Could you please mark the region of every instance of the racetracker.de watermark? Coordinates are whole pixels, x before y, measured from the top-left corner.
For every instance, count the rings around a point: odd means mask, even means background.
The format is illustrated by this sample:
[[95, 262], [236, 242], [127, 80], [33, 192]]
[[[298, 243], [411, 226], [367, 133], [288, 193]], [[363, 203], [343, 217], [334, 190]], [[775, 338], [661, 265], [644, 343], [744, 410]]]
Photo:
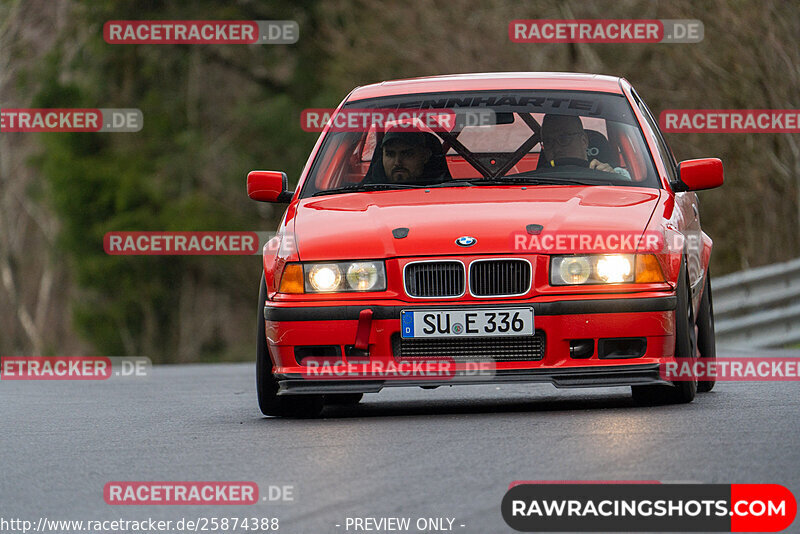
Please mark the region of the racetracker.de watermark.
[[103, 36], [106, 43], [111, 44], [294, 44], [299, 38], [299, 26], [296, 21], [282, 20], [268, 21], [264, 20], [252, 21], [221, 21], [205, 20], [185, 21], [149, 20], [151, 21], [114, 20], [104, 23]]
[[280, 251], [285, 254], [294, 249], [294, 235], [280, 234], [274, 232], [250, 231], [113, 231], [105, 234], [103, 242], [104, 251], [110, 255], [253, 255], [264, 253]]
[[530, 225], [536, 227], [524, 232], [519, 231], [511, 233], [511, 247], [515, 251], [544, 254], [570, 254], [657, 253], [667, 253], [677, 251], [699, 250], [703, 245], [702, 234], [693, 232], [671, 233], [667, 238], [662, 232], [650, 231], [642, 232], [600, 231], [551, 231], [543, 230], [535, 225]]
[[310, 132], [322, 132], [328, 125], [331, 132], [367, 132], [373, 129], [383, 130], [387, 129], [415, 131], [424, 130], [450, 132], [457, 126], [462, 127], [490, 126], [496, 123], [496, 115], [493, 109], [423, 109], [410, 108], [362, 109], [351, 108], [338, 110], [327, 108], [312, 108], [302, 110], [300, 120], [302, 130]]
[[730, 358], [718, 357], [714, 360], [710, 360], [687, 358], [676, 358], [675, 361], [665, 362], [660, 369], [661, 378], [672, 381], [710, 380], [723, 381], [800, 381], [800, 359], [793, 358], [759, 357], [748, 357]]
[[34, 108], [22, 109], [2, 108], [0, 112], [0, 132], [139, 132], [143, 126], [143, 115], [140, 109], [126, 108]]
[[704, 133], [800, 133], [800, 109], [700, 109], [663, 110], [659, 117], [659, 124], [663, 131], [673, 133], [687, 133], [691, 132]]
[[510, 22], [508, 28], [509, 39], [516, 43], [696, 43], [702, 41], [704, 36], [704, 26], [702, 21], [694, 19], [558, 19], [518, 19]]
[[524, 251], [534, 253], [560, 254], [579, 253], [608, 253], [663, 252], [665, 248], [664, 237], [662, 233], [652, 232], [641, 233], [617, 232], [544, 232], [537, 234], [531, 234], [523, 232], [516, 232], [512, 234], [512, 242], [514, 251]]
[[402, 380], [419, 381], [432, 380], [463, 381], [478, 380], [496, 376], [496, 363], [492, 361], [481, 361], [455, 362], [452, 358], [444, 357], [435, 358], [418, 358], [400, 361], [390, 360], [385, 361], [375, 360], [366, 362], [346, 361], [317, 361], [310, 357], [303, 361], [302, 377], [309, 380]]
[[140, 356], [130, 357], [99, 357], [73, 356], [69, 357], [61, 356], [48, 357], [32, 356], [5, 356], [0, 358], [0, 381], [61, 380], [73, 381], [98, 380], [106, 380], [113, 377], [126, 378], [142, 378], [150, 376], [152, 363], [149, 358]]
[[105, 502], [110, 505], [251, 505], [258, 502], [259, 488], [255, 482], [241, 481], [233, 482], [227, 481], [113, 481], [105, 484], [103, 492]]
[[109, 232], [104, 235], [103, 245], [105, 252], [110, 255], [251, 255], [261, 253], [263, 240], [275, 234], [266, 232], [252, 232], [194, 231], [172, 232], [155, 231], [135, 232], [125, 231], [123, 232]]

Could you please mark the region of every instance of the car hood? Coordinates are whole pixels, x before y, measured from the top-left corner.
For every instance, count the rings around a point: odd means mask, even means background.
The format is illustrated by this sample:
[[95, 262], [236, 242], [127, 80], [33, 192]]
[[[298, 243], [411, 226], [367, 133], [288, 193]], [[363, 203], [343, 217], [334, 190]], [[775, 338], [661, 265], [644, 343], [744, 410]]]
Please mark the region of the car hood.
[[[305, 261], [361, 259], [429, 255], [509, 253], [513, 251], [513, 234], [526, 233], [526, 224], [542, 225], [544, 232], [610, 232], [639, 233], [643, 232], [655, 208], [660, 193], [657, 189], [617, 186], [502, 186], [474, 186], [340, 194], [300, 200], [294, 219], [295, 236], [300, 260]], [[478, 241], [469, 248], [457, 246], [456, 239], [462, 236], [472, 236]], [[408, 235], [400, 239], [393, 237], [392, 229], [409, 228]]]

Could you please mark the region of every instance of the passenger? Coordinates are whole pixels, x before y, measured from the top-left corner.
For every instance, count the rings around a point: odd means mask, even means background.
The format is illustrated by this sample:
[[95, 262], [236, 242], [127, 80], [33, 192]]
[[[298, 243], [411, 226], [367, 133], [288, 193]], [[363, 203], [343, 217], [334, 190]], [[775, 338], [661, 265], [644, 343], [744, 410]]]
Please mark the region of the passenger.
[[543, 118], [541, 128], [542, 156], [546, 158], [547, 167], [555, 167], [561, 165], [573, 165], [586, 166], [591, 169], [607, 172], [615, 172], [630, 180], [630, 174], [624, 168], [614, 168], [609, 164], [596, 159], [588, 160], [587, 149], [589, 145], [588, 137], [578, 116], [549, 114]]

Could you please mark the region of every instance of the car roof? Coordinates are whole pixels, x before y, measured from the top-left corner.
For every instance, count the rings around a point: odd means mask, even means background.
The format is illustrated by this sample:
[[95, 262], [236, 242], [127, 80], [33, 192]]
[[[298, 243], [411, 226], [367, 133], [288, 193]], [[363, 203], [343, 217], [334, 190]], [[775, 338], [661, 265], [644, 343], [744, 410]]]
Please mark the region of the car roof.
[[574, 90], [595, 91], [622, 94], [620, 77], [592, 74], [548, 72], [496, 72], [447, 75], [394, 80], [358, 87], [351, 92], [348, 101], [359, 100], [396, 95], [434, 93], [471, 90], [501, 90], [524, 89], [557, 90]]

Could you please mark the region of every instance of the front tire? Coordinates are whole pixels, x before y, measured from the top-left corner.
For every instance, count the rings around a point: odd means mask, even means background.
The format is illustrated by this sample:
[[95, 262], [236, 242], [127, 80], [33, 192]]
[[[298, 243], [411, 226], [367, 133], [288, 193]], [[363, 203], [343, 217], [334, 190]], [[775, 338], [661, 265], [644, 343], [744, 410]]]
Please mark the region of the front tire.
[[273, 363], [269, 354], [265, 331], [264, 306], [266, 299], [266, 287], [264, 275], [262, 274], [258, 305], [257, 352], [256, 371], [257, 393], [260, 410], [264, 415], [269, 416], [304, 418], [316, 417], [320, 414], [324, 406], [322, 395], [277, 396], [279, 385], [273, 373]]
[[[676, 292], [677, 296], [677, 303], [675, 315], [675, 358], [697, 358], [697, 343], [695, 331], [695, 323], [687, 272], [685, 263], [682, 263]], [[698, 389], [698, 381], [694, 379], [687, 381], [677, 381], [672, 385], [660, 385], [632, 386], [632, 395], [635, 403], [642, 405], [680, 404], [692, 402]]]
[[[697, 325], [698, 334], [697, 341], [699, 357], [704, 360], [706, 364], [705, 369], [709, 368], [708, 364], [716, 361], [714, 321], [712, 295], [710, 281], [710, 270], [706, 275], [702, 299], [698, 310]], [[715, 385], [715, 379], [711, 379], [698, 382], [697, 391], [703, 393], [711, 391]]]

